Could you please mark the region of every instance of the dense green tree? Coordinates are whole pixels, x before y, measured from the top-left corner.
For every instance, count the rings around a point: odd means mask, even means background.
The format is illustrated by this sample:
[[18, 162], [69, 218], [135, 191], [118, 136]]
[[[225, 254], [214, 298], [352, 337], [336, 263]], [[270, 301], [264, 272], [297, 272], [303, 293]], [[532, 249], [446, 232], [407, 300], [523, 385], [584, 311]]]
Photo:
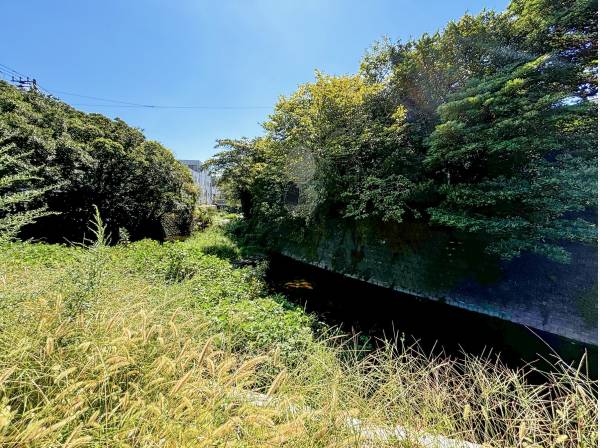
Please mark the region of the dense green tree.
[[528, 250], [565, 262], [569, 256], [561, 246], [564, 241], [593, 241], [597, 230], [588, 215], [596, 205], [597, 83], [597, 2], [588, 0], [513, 0], [505, 12], [484, 12], [449, 23], [444, 30], [405, 43], [386, 40], [376, 43], [364, 57], [358, 75], [335, 77], [317, 73], [315, 82], [302, 85], [293, 95], [280, 99], [266, 124], [264, 137], [225, 144], [226, 149], [211, 161], [212, 167], [228, 167], [221, 178], [239, 198], [243, 197], [246, 211], [258, 227], [274, 233], [272, 224], [304, 218], [305, 223], [326, 216], [348, 219], [403, 222], [409, 219], [470, 233], [487, 242], [489, 251], [507, 259]]
[[508, 258], [527, 250], [543, 253], [555, 259], [565, 259], [567, 253], [557, 244], [562, 240], [592, 241], [596, 234], [595, 226], [573, 214], [596, 206], [596, 103], [569, 98], [568, 86], [562, 83], [568, 78], [567, 67], [546, 56], [486, 79], [465, 90], [440, 107], [441, 122], [432, 134], [427, 162], [438, 178], [444, 200], [430, 211], [433, 222], [467, 231], [486, 234], [491, 238], [490, 250]]
[[24, 160], [35, 168], [41, 185], [58, 185], [36, 198], [33, 205], [44, 206], [53, 213], [26, 227], [22, 235], [53, 240], [70, 240], [81, 241], [96, 204], [113, 238], [117, 236], [120, 229], [126, 229], [133, 238], [150, 237], [162, 237], [162, 222], [167, 218], [171, 219], [185, 216], [189, 221], [196, 198], [196, 192], [189, 171], [173, 158], [172, 153], [158, 143], [146, 141], [142, 133], [119, 119], [111, 120], [99, 114], [85, 114], [61, 102], [38, 93], [21, 91], [0, 81], [0, 137], [14, 150], [26, 155]]
[[286, 157], [281, 151], [282, 146], [264, 138], [255, 139], [225, 140], [218, 141], [217, 147], [224, 150], [205, 163], [206, 167], [217, 173], [220, 179], [220, 184], [226, 196], [238, 201], [244, 214], [249, 218], [253, 216], [270, 219], [273, 223], [285, 215], [284, 201], [287, 188], [287, 177], [285, 171], [285, 163]]
[[48, 214], [46, 207], [31, 207], [31, 203], [42, 195], [51, 187], [41, 188], [37, 184], [40, 179], [36, 174], [34, 169], [26, 160], [27, 154], [19, 151], [13, 143], [6, 143], [9, 138], [5, 137], [0, 140], [0, 243], [12, 240], [24, 226], [33, 223], [36, 219]]

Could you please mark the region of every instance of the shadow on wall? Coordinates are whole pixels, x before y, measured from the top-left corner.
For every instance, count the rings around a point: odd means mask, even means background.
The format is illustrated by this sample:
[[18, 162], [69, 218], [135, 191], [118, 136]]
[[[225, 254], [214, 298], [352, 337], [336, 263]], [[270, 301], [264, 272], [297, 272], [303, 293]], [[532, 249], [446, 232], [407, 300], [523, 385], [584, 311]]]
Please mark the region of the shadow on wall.
[[[297, 240], [280, 238], [273, 249], [283, 254], [330, 270], [375, 284], [417, 296], [440, 301], [465, 309], [493, 316], [586, 343], [597, 344], [597, 302], [594, 293], [597, 289], [597, 247], [573, 243], [565, 244], [565, 248], [572, 254], [572, 264], [561, 264], [535, 254], [525, 254], [506, 263], [485, 253], [485, 241], [473, 237], [430, 227], [422, 223], [410, 223], [381, 225], [365, 222], [323, 220], [311, 230], [309, 235]], [[285, 235], [293, 235], [298, 232], [291, 228], [286, 230]]]

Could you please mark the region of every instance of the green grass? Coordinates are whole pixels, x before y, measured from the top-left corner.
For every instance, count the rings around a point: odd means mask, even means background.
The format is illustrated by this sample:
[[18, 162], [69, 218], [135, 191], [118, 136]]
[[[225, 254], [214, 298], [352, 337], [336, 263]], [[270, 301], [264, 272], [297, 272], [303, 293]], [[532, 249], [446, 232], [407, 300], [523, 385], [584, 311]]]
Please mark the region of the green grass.
[[[387, 347], [369, 354], [355, 353], [342, 336], [315, 337], [312, 317], [268, 293], [257, 269], [232, 267], [231, 261], [239, 256], [239, 248], [215, 226], [184, 241], [161, 244], [149, 240], [107, 248], [101, 244], [89, 248], [23, 243], [4, 245], [0, 251], [0, 447], [70, 447], [257, 447], [261, 446], [318, 447], [419, 446], [418, 435], [437, 434], [497, 446], [591, 447], [597, 444], [595, 384], [578, 370], [558, 362], [544, 385], [527, 384], [527, 370], [514, 371], [486, 358], [448, 359], [428, 356], [414, 347]], [[374, 440], [347, 423], [354, 418], [371, 427], [405, 427], [410, 433], [409, 440]]]

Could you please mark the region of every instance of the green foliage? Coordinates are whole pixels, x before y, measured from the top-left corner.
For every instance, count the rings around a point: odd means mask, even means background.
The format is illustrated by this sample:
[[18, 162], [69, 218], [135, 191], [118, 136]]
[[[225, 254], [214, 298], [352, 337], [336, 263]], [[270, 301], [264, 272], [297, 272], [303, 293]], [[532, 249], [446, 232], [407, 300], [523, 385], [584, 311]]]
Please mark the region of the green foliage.
[[537, 383], [529, 382], [530, 366], [514, 371], [487, 357], [466, 356], [459, 359], [422, 353], [416, 346], [386, 346], [369, 354], [357, 353], [354, 344], [341, 344], [339, 335], [320, 341], [311, 332], [312, 318], [280, 297], [265, 293], [264, 284], [247, 268], [237, 269], [228, 261], [202, 251], [227, 238], [216, 228], [200, 233], [185, 241], [161, 244], [150, 239], [113, 247], [103, 244], [104, 225], [96, 214], [93, 227], [97, 244], [70, 246], [9, 242], [0, 247], [0, 445], [9, 447], [160, 446], [172, 448], [182, 446], [385, 447], [448, 444], [442, 437], [494, 447], [518, 446], [597, 447], [597, 382], [588, 379], [583, 364], [576, 368], [557, 361], [548, 374], [536, 371]]
[[195, 208], [193, 217], [195, 229], [196, 228], [200, 230], [209, 228], [211, 225], [215, 224], [215, 221], [217, 218], [218, 211], [215, 206], [209, 205], [199, 205]]
[[303, 85], [289, 97], [281, 97], [265, 126], [265, 136], [253, 139], [219, 141], [224, 150], [207, 163], [220, 177], [222, 185], [241, 202], [243, 211], [259, 241], [268, 245], [277, 238], [293, 238], [288, 229], [309, 228], [322, 218], [404, 222], [417, 221], [475, 234], [480, 241], [488, 241], [488, 251], [508, 260], [524, 251], [538, 252], [558, 261], [568, 261], [568, 254], [560, 245], [565, 241], [594, 242], [597, 226], [587, 217], [596, 206], [597, 86], [596, 52], [597, 30], [595, 2], [584, 0], [514, 0], [504, 13], [485, 12], [449, 23], [443, 31], [406, 43], [378, 42], [363, 59], [359, 75], [335, 77], [317, 73], [315, 82]]
[[[2, 147], [10, 148], [11, 155], [19, 155], [23, 162], [34, 168], [39, 188], [44, 190], [31, 201], [31, 207], [45, 207], [53, 214], [37, 220], [37, 224], [27, 227], [25, 235], [61, 241], [65, 238], [81, 242], [87, 229], [88, 218], [93, 212], [93, 204], [97, 205], [111, 235], [117, 239], [120, 228], [127, 230], [133, 240], [145, 237], [165, 237], [161, 225], [165, 218], [173, 214], [175, 221], [185, 220], [189, 231], [193, 207], [196, 199], [196, 190], [188, 170], [176, 161], [172, 153], [157, 142], [147, 141], [139, 130], [130, 127], [119, 119], [111, 120], [99, 114], [84, 114], [61, 102], [35, 92], [24, 92], [0, 81], [0, 136]], [[15, 193], [21, 188], [16, 186], [10, 192]]]
[[9, 137], [0, 138], [0, 242], [5, 242], [14, 238], [23, 227], [34, 222], [38, 218], [49, 214], [45, 207], [31, 207], [31, 203], [53, 187], [42, 188], [36, 185], [40, 179], [36, 174], [34, 169], [26, 160], [28, 154], [19, 151], [13, 143], [8, 143]]
[[107, 228], [102, 219], [98, 208], [94, 206], [95, 213], [89, 221], [88, 230], [93, 236], [80, 245], [86, 249], [75, 253], [76, 265], [67, 270], [72, 282], [75, 287], [73, 292], [65, 303], [64, 311], [69, 318], [75, 318], [86, 310], [92, 307], [94, 302], [97, 298], [98, 289], [102, 284], [108, 268], [109, 259], [107, 249], [110, 240], [110, 236], [107, 232]]
[[596, 226], [581, 219], [574, 219], [573, 214], [596, 207], [596, 165], [597, 161], [596, 104], [586, 100], [571, 104], [564, 103], [565, 97], [575, 86], [568, 86], [570, 66], [563, 64], [558, 60], [543, 56], [534, 61], [477, 82], [440, 107], [441, 123], [432, 134], [427, 162], [446, 184], [439, 187], [444, 200], [430, 211], [433, 222], [472, 232], [487, 234], [493, 240], [488, 249], [510, 259], [524, 250], [541, 253], [558, 260], [568, 260], [568, 253], [556, 243], [562, 240], [593, 241], [596, 235]]

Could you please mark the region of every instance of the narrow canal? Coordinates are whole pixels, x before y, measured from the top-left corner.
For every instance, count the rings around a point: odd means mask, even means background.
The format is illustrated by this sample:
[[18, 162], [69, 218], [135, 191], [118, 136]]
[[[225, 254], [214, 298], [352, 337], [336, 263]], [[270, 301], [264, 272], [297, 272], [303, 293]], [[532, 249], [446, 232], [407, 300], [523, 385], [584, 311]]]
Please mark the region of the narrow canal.
[[598, 347], [579, 343], [551, 334], [537, 330], [533, 331], [522, 325], [461, 309], [441, 303], [416, 297], [373, 285], [303, 263], [281, 255], [272, 255], [267, 280], [271, 289], [287, 296], [289, 300], [303, 307], [309, 312], [315, 314], [319, 320], [331, 326], [338, 326], [347, 334], [357, 333], [369, 337], [373, 344], [377, 344], [377, 340], [385, 337], [389, 339], [396, 335], [404, 336], [407, 342], [417, 340], [424, 350], [444, 351], [447, 355], [457, 355], [461, 352], [499, 356], [504, 363], [515, 368], [534, 362], [539, 369], [548, 370], [548, 365], [539, 358], [552, 359], [553, 353], [557, 353], [565, 361], [575, 363], [587, 352], [589, 376], [597, 378]]

